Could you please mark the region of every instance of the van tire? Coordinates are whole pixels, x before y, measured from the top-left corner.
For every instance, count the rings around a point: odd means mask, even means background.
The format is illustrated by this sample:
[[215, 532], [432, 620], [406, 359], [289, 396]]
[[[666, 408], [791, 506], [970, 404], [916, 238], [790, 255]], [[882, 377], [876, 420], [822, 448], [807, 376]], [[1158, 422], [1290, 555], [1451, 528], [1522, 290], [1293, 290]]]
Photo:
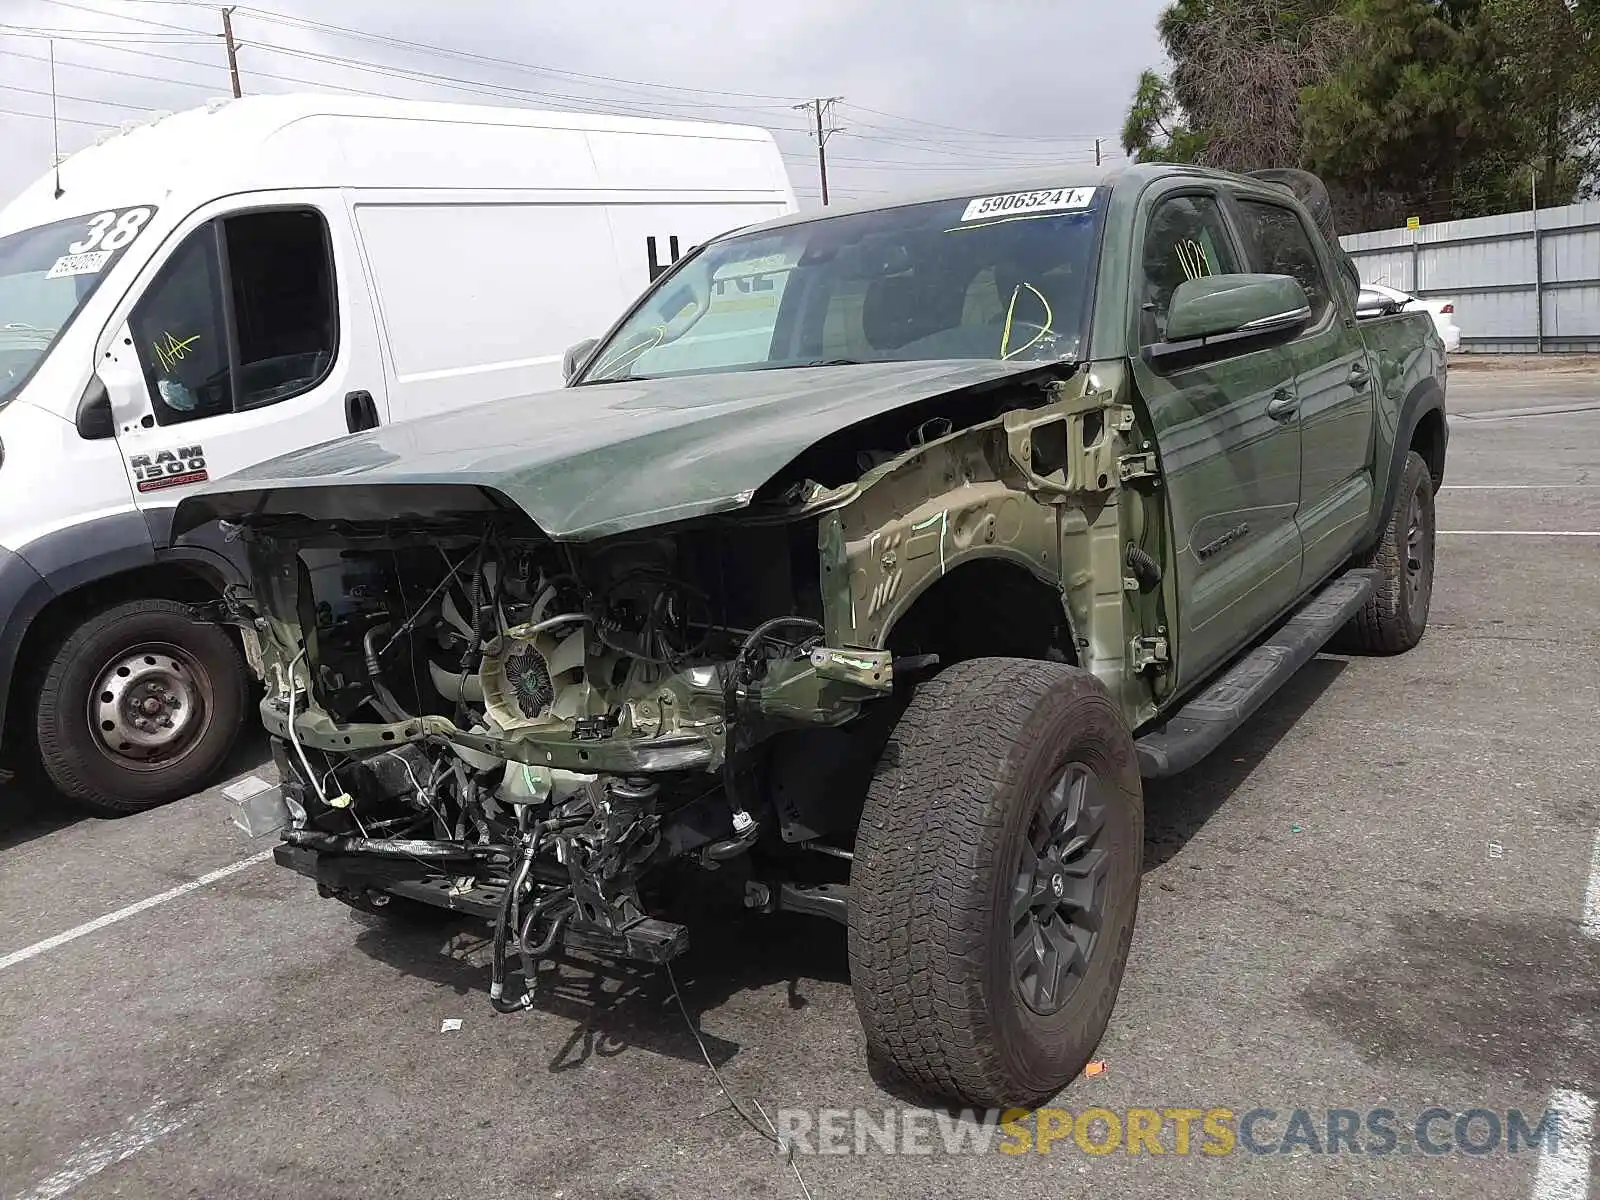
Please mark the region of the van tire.
[[[1137, 914], [1143, 843], [1142, 785], [1132, 738], [1108, 689], [1089, 672], [1065, 664], [989, 657], [957, 663], [917, 688], [884, 751], [868, 792], [852, 862], [847, 934], [851, 981], [870, 1059], [931, 1097], [992, 1108], [1036, 1105], [1082, 1071], [1107, 1028], [1127, 959]], [[1075, 985], [1061, 988], [1054, 955], [1034, 957], [1034, 944], [1056, 953], [1084, 927]], [[1062, 878], [1089, 905], [1076, 909]], [[1046, 995], [1037, 989], [1046, 973], [1056, 982]]]
[[[232, 750], [245, 720], [248, 672], [239, 647], [224, 629], [192, 620], [186, 605], [163, 599], [148, 599], [112, 605], [82, 622], [61, 642], [45, 669], [36, 706], [38, 758], [51, 783], [67, 799], [97, 815], [115, 817], [142, 811], [188, 795], [212, 781]], [[151, 729], [132, 732], [131, 737], [154, 739], [142, 759], [117, 752], [100, 730], [116, 727], [129, 706], [139, 703], [130, 693], [94, 692], [98, 685], [120, 687], [122, 679], [141, 680], [121, 663], [148, 664], [150, 687], [161, 698], [149, 700], [162, 716], [150, 719]], [[91, 702], [100, 716], [111, 718], [92, 725]], [[162, 720], [174, 722], [167, 730], [155, 723]], [[122, 742], [132, 752], [142, 748]]]

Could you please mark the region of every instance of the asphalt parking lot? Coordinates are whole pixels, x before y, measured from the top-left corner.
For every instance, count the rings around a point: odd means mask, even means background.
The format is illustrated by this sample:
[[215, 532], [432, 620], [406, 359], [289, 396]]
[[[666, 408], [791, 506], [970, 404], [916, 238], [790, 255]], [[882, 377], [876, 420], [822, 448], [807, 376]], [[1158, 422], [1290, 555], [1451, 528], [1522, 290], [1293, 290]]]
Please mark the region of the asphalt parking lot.
[[[1095, 1077], [1077, 1080], [1055, 1103], [1068, 1110], [1268, 1110], [1226, 1155], [1190, 1151], [1134, 1152], [1087, 1153], [1070, 1134], [1042, 1153], [889, 1153], [797, 1156], [810, 1196], [840, 1197], [1407, 1196], [1583, 1200], [1600, 1192], [1582, 1119], [1600, 1096], [1600, 750], [1600, 370], [1455, 370], [1451, 442], [1430, 633], [1401, 659], [1316, 659], [1257, 719], [1192, 774], [1147, 790], [1146, 873], [1133, 955]], [[318, 899], [309, 881], [252, 858], [267, 849], [236, 830], [216, 789], [121, 822], [74, 819], [13, 785], [0, 805], [0, 1200], [121, 1197], [802, 1197], [796, 1174], [723, 1100], [660, 975], [567, 963], [547, 975], [534, 1013], [498, 1017], [488, 1005], [486, 948], [477, 928], [448, 921], [404, 926]], [[768, 1110], [864, 1109], [875, 1124], [907, 1103], [868, 1074], [837, 927], [798, 920], [702, 929], [677, 978], [728, 1086]], [[1458, 1114], [1521, 1112], [1532, 1126], [1552, 1105], [1566, 1116], [1558, 1146], [1512, 1152]], [[56, 946], [47, 939], [244, 861], [249, 864]], [[1330, 1110], [1357, 1114], [1362, 1135], [1329, 1154]], [[1393, 1111], [1394, 1151], [1373, 1151], [1373, 1109]], [[241, 747], [237, 774], [260, 769], [263, 747]], [[1444, 1111], [1421, 1144], [1411, 1135], [1431, 1107]], [[1294, 1131], [1299, 1108], [1320, 1152]]]

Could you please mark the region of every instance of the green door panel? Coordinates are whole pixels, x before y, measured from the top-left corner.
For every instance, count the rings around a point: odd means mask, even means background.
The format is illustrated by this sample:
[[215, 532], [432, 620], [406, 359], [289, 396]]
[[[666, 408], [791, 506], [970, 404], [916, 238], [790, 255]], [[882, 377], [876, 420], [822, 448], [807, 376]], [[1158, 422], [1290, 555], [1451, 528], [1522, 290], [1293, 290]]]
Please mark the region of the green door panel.
[[1309, 226], [1292, 206], [1235, 191], [1233, 198], [1252, 270], [1292, 275], [1301, 283], [1312, 309], [1311, 322], [1288, 347], [1294, 361], [1301, 431], [1302, 465], [1298, 517], [1304, 555], [1300, 591], [1309, 590], [1342, 564], [1361, 535], [1371, 507], [1374, 483], [1372, 471], [1375, 395], [1382, 385], [1369, 361], [1346, 290], [1333, 284], [1337, 278], [1320, 232]]
[[1182, 597], [1176, 651], [1176, 689], [1183, 689], [1207, 674], [1292, 602], [1301, 579], [1300, 531], [1296, 519], [1301, 489], [1301, 448], [1298, 422], [1275, 420], [1266, 413], [1269, 403], [1293, 384], [1293, 362], [1285, 348], [1268, 348], [1230, 359], [1159, 374], [1141, 360], [1134, 360], [1134, 375], [1156, 434], [1176, 556], [1177, 594]]
[[1291, 347], [1296, 363], [1297, 389], [1301, 400], [1302, 465], [1299, 521], [1304, 549], [1302, 588], [1312, 588], [1344, 562], [1364, 529], [1373, 500], [1372, 448], [1375, 392], [1380, 384], [1368, 365], [1365, 349], [1358, 332], [1335, 319], [1323, 330], [1297, 340]]

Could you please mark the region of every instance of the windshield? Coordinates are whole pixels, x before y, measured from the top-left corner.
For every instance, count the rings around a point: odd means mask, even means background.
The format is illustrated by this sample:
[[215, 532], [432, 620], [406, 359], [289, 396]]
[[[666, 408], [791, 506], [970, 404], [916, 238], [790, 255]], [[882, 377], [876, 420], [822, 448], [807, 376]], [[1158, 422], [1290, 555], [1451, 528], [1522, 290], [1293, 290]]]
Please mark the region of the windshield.
[[960, 359], [1071, 360], [1079, 356], [1091, 291], [1100, 217], [1095, 188], [1065, 188], [955, 199], [827, 218], [716, 240], [663, 277], [619, 329], [591, 354], [577, 384], [677, 375], [855, 362]]
[[155, 209], [149, 205], [84, 215], [0, 237], [0, 405], [15, 396], [119, 256], [147, 224]]

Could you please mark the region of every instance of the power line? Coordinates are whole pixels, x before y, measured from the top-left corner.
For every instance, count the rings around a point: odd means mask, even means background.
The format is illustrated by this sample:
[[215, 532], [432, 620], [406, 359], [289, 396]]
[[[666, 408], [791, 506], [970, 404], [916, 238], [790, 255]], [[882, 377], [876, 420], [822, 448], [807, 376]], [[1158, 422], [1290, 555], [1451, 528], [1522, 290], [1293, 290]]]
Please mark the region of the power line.
[[1016, 149], [1029, 152], [1045, 153], [1054, 145], [1076, 142], [1091, 143], [1097, 135], [1073, 133], [1011, 139], [985, 136], [978, 140], [966, 140], [957, 135], [891, 126], [872, 122], [852, 121], [852, 130], [873, 130], [880, 134], [886, 134], [897, 140], [924, 142], [935, 145], [985, 148], [997, 142], [1017, 142]]
[[851, 126], [851, 136], [860, 140], [901, 147], [921, 153], [935, 153], [960, 155], [970, 161], [988, 161], [999, 159], [1014, 161], [1023, 158], [1045, 165], [1061, 160], [1063, 153], [1084, 153], [1093, 158], [1092, 144], [1082, 150], [1058, 151], [1010, 149], [1003, 147], [978, 147], [956, 144], [882, 137], [858, 133]]
[[[226, 72], [226, 67], [217, 64], [145, 51], [132, 50], [127, 47], [100, 42], [98, 32], [90, 31], [93, 36], [85, 37], [81, 36], [59, 39], [72, 41], [113, 52], [135, 54], [140, 57], [175, 63], [207, 70]], [[381, 93], [325, 82], [258, 71], [252, 73], [253, 78], [266, 79], [364, 96], [382, 98]], [[185, 83], [191, 86], [208, 86], [188, 81], [172, 81]], [[77, 64], [85, 69], [100, 69]]]
[[183, 26], [101, 10], [74, 3], [69, 0], [41, 0], [45, 3], [83, 13], [181, 33], [214, 40], [214, 36]]
[[250, 6], [240, 6], [240, 11], [270, 22], [335, 34], [356, 39], [386, 44], [424, 53], [486, 63], [508, 68], [637, 89], [667, 90], [702, 95], [720, 95], [743, 99], [759, 99], [785, 102], [784, 106], [798, 97], [771, 94], [693, 87], [572, 71], [449, 48], [432, 46], [386, 35], [376, 34], [330, 23], [309, 20]]
[[650, 106], [618, 99], [570, 95], [479, 80], [470, 80], [420, 69], [378, 64], [358, 59], [303, 50], [248, 39], [241, 43], [246, 47], [355, 71], [386, 76], [499, 99], [517, 99], [583, 105], [593, 110], [628, 116], [661, 116], [660, 107], [712, 108], [727, 111], [737, 111], [737, 106], [684, 104], [676, 101], [656, 101]]
[[[62, 100], [144, 112], [158, 112], [163, 110], [156, 107], [103, 100], [60, 93], [56, 93], [56, 97]], [[23, 87], [10, 84], [0, 84], [0, 90], [11, 91], [40, 96], [48, 98], [52, 95], [51, 91]]]
[[[118, 125], [109, 123], [76, 118], [58, 117], [62, 123], [87, 126], [103, 129], [118, 129]], [[51, 115], [46, 114], [37, 114], [8, 108], [0, 107], [0, 113], [11, 116], [47, 121], [52, 121]]]
[[932, 172], [971, 172], [995, 174], [1010, 170], [1048, 172], [1052, 166], [1064, 166], [1085, 165], [1093, 161], [1093, 155], [1076, 159], [1060, 159], [1053, 163], [1041, 163], [1024, 161], [1000, 162], [980, 164], [968, 163], [908, 163], [901, 161], [876, 159], [836, 158], [830, 161], [837, 165], [857, 166], [877, 170], [898, 170], [924, 174]]
[[[388, 35], [374, 33], [328, 22], [299, 17], [249, 5], [237, 5], [236, 11], [270, 23], [419, 52], [434, 57], [446, 57], [614, 87], [649, 90], [661, 90], [708, 96], [724, 96], [740, 99], [777, 101], [769, 105], [695, 105], [663, 101], [676, 107], [738, 108], [787, 108], [797, 97], [771, 93], [759, 93], [686, 86], [654, 81], [638, 80], [574, 71], [452, 48], [430, 45]], [[171, 3], [180, 8], [200, 8], [173, 0], [142, 0], [155, 3]], [[147, 24], [168, 29], [182, 28], [161, 22], [142, 21]], [[73, 7], [68, 0], [44, 0]], [[637, 102], [641, 97], [623, 97], [624, 101]], [[142, 18], [121, 17], [125, 20], [138, 21]]]
[[948, 132], [989, 139], [999, 139], [1032, 141], [1093, 140], [1093, 135], [1039, 135], [991, 132], [938, 123], [892, 113], [851, 103], [848, 107], [900, 122]]
[[[154, 35], [117, 31], [101, 31], [98, 36], [107, 40], [114, 40], [127, 45], [166, 45], [209, 44], [213, 39], [202, 35], [187, 39], [176, 35]], [[81, 40], [83, 30], [75, 28], [55, 28], [34, 26], [0, 25], [0, 31], [10, 36], [47, 40]]]
[[[89, 71], [102, 75], [111, 75], [147, 81], [212, 91], [211, 85], [196, 82], [166, 78], [147, 74], [117, 70], [110, 68], [63, 61], [58, 59], [56, 65], [61, 68]], [[42, 63], [50, 61], [46, 56], [35, 55], [15, 50], [0, 49], [0, 55], [25, 59]]]

